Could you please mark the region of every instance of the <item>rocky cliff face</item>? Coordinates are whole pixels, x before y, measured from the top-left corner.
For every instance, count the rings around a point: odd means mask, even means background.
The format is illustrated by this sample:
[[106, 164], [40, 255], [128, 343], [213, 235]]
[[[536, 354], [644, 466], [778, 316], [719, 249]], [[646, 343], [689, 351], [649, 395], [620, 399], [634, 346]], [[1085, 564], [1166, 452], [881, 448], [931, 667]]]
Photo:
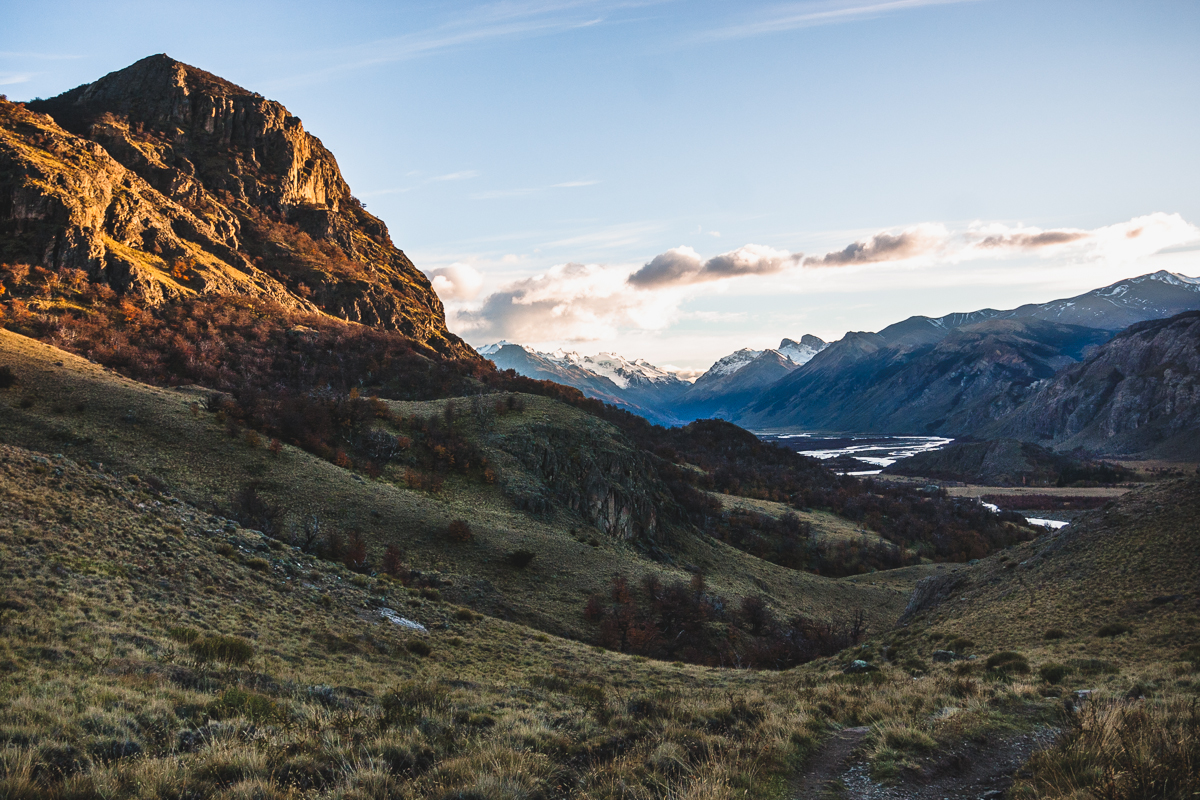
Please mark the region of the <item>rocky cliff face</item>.
[[1168, 319], [1141, 323], [1124, 330], [1082, 363], [1070, 366], [1045, 383], [1015, 412], [986, 431], [993, 435], [1012, 436], [1064, 450], [1079, 448], [1105, 455], [1146, 454], [1172, 458], [1200, 459], [1200, 311], [1192, 311]]
[[347, 320], [402, 332], [451, 355], [471, 355], [471, 350], [445, 329], [444, 311], [428, 280], [391, 241], [384, 223], [368, 213], [352, 195], [332, 155], [283, 105], [160, 54], [51, 99], [22, 106], [4, 103], [0, 111], [0, 219], [5, 259], [26, 259], [47, 269], [81, 269], [90, 279], [154, 305], [194, 293], [239, 293], [268, 296], [286, 306], [319, 310]]
[[513, 456], [541, 483], [540, 487], [505, 487], [519, 506], [536, 511], [549, 509], [549, 501], [537, 498], [553, 496], [609, 536], [623, 540], [650, 542], [659, 537], [661, 509], [677, 509], [645, 453], [637, 449], [624, 437], [603, 423], [593, 422], [582, 429], [548, 425], [537, 425], [519, 434], [506, 437], [499, 446]]

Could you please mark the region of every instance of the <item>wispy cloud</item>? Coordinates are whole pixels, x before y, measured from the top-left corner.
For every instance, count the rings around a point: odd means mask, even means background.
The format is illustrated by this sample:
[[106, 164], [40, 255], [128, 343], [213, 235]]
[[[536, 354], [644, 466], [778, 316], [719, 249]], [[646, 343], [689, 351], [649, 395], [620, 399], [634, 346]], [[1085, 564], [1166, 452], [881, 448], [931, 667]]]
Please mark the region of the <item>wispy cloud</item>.
[[475, 170], [465, 170], [432, 177], [428, 181], [453, 181], [464, 180], [477, 177], [481, 174]]
[[456, 9], [451, 21], [409, 34], [370, 41], [356, 45], [306, 55], [307, 60], [326, 61], [328, 66], [298, 74], [273, 82], [275, 86], [296, 85], [344, 72], [404, 61], [490, 42], [558, 34], [587, 28], [604, 23], [612, 12], [653, 4], [662, 0], [627, 0], [623, 2], [611, 0], [564, 0], [560, 2], [498, 2]]
[[594, 180], [582, 180], [565, 182], [537, 187], [527, 187], [484, 191], [471, 194], [470, 198], [476, 200], [485, 200], [500, 199], [527, 196], [552, 189], [573, 188], [580, 188], [595, 185], [601, 182]]
[[723, 40], [745, 38], [816, 26], [851, 22], [919, 8], [976, 2], [980, 0], [886, 0], [882, 2], [858, 2], [794, 3], [775, 7], [753, 19], [740, 22], [704, 32], [695, 38], [701, 41]]
[[29, 81], [33, 77], [34, 73], [0, 73], [0, 85], [10, 85], [24, 83]]

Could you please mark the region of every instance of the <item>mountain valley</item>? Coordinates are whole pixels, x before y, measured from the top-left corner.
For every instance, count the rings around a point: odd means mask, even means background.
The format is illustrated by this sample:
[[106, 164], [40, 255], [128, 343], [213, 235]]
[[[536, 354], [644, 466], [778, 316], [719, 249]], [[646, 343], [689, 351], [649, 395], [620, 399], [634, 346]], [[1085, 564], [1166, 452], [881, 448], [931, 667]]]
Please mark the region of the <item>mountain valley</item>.
[[[1161, 271], [1053, 303], [908, 320], [829, 343], [811, 335], [724, 357], [692, 384], [639, 358], [540, 351], [503, 341], [475, 350], [450, 331], [434, 287], [351, 192], [332, 154], [279, 103], [160, 54], [50, 99], [0, 106], [0, 798], [558, 800], [781, 800], [812, 788], [829, 797], [1191, 798], [1200, 790], [1200, 609], [1197, 475], [1119, 469], [1092, 456], [1197, 460], [1200, 281]], [[947, 448], [912, 457], [898, 480], [846, 475], [738, 426], [961, 437]], [[1055, 531], [948, 490], [943, 474], [1003, 483], [1123, 484]]]

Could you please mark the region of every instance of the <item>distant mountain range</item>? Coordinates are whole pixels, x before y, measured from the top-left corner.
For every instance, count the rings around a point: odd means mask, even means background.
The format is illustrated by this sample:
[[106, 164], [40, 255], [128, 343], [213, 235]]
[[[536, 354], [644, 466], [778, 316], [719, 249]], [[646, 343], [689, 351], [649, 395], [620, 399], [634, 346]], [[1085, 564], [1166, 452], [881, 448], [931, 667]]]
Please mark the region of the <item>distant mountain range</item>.
[[[1191, 450], [1175, 440], [1194, 433], [1200, 398], [1190, 376], [1197, 370], [1186, 355], [1188, 338], [1200, 331], [1200, 324], [1177, 322], [1161, 328], [1149, 323], [1200, 309], [1200, 279], [1162, 271], [1117, 282], [1074, 297], [1006, 310], [985, 309], [933, 318], [916, 315], [876, 332], [852, 332], [830, 345], [813, 336], [782, 340], [780, 348], [761, 351], [743, 349], [720, 359], [692, 385], [642, 360], [632, 361], [610, 354], [584, 358], [572, 353], [544, 354], [504, 342], [479, 351], [503, 368], [572, 385], [594, 397], [623, 406], [661, 424], [678, 424], [701, 418], [723, 418], [756, 430], [804, 429], [814, 431], [962, 436], [990, 432], [1052, 446], [1114, 454], [1146, 451], [1182, 454]], [[1152, 416], [1154, 433], [1133, 431]]]
[[586, 356], [562, 350], [549, 353], [502, 340], [479, 348], [478, 352], [502, 369], [512, 369], [524, 376], [563, 383], [579, 389], [589, 396], [635, 412], [659, 424], [674, 425], [700, 418], [731, 416], [762, 391], [810, 360], [828, 344], [815, 336], [805, 335], [798, 341], [783, 339], [779, 348], [763, 350], [743, 349], [722, 358], [692, 384], [642, 359], [630, 360], [611, 353]]

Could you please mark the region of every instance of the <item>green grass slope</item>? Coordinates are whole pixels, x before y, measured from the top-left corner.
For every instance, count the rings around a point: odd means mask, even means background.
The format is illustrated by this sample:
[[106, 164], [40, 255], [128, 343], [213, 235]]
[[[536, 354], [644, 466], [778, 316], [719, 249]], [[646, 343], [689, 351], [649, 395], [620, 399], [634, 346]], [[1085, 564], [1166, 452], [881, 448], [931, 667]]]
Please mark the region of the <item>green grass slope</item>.
[[[494, 485], [452, 476], [438, 495], [411, 490], [397, 473], [371, 480], [287, 445], [276, 458], [261, 444], [252, 447], [244, 437], [231, 438], [214, 416], [196, 407], [207, 394], [198, 388], [162, 389], [139, 384], [73, 355], [7, 331], [0, 331], [0, 366], [10, 367], [18, 381], [0, 393], [0, 441], [103, 464], [117, 474], [160, 479], [179, 497], [203, 507], [227, 507], [240, 489], [253, 482], [267, 498], [288, 509], [287, 525], [297, 530], [314, 515], [345, 534], [361, 532], [376, 564], [387, 544], [399, 546], [411, 567], [440, 574], [446, 595], [487, 613], [577, 638], [587, 636], [581, 612], [588, 595], [604, 591], [614, 574], [626, 574], [632, 581], [653, 573], [665, 582], [690, 579], [690, 569], [702, 570], [713, 591], [731, 598], [763, 593], [782, 617], [799, 613], [823, 619], [838, 618], [861, 606], [874, 630], [891, 624], [903, 608], [903, 599], [892, 592], [846, 585], [770, 564], [713, 540], [675, 534], [669, 561], [649, 559], [637, 546], [592, 527], [580, 514], [557, 505], [548, 515], [518, 511], [500, 488], [505, 483], [535, 482], [529, 468], [504, 450], [505, 442], [534, 430], [576, 432], [599, 429], [605, 438], [621, 441], [615, 429], [578, 410], [545, 398], [527, 397], [525, 412], [503, 416], [490, 431], [471, 430], [500, 473]], [[475, 535], [470, 543], [452, 542], [445, 534], [450, 521], [467, 520]], [[445, 401], [393, 404], [402, 413], [438, 413]], [[516, 569], [506, 563], [506, 554], [523, 549], [537, 554], [528, 568]]]

